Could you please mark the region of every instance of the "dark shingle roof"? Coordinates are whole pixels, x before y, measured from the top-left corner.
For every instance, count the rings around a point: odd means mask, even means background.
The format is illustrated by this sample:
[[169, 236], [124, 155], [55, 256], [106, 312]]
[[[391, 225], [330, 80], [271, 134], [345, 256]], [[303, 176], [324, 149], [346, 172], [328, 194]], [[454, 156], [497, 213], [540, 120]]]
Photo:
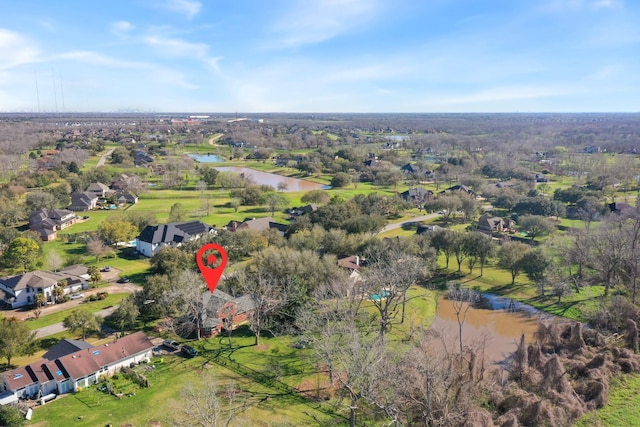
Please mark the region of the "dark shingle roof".
[[77, 340], [63, 339], [56, 344], [47, 351], [43, 356], [43, 358], [53, 361], [54, 360], [75, 352], [84, 349], [90, 348], [93, 346], [85, 341]]
[[163, 224], [154, 226], [147, 226], [138, 237], [138, 240], [148, 243], [180, 243], [194, 236], [209, 232], [213, 228], [199, 221], [191, 221], [189, 222]]

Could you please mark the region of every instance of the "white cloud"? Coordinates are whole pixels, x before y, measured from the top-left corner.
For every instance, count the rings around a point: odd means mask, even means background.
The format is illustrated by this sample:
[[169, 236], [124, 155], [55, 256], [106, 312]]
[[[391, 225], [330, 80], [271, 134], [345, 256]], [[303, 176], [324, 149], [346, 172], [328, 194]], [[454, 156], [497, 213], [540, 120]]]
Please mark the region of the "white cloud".
[[170, 11], [178, 13], [183, 14], [189, 19], [191, 19], [199, 13], [203, 5], [199, 2], [194, 0], [168, 0], [163, 3], [160, 6]]
[[554, 12], [561, 12], [584, 9], [598, 10], [603, 9], [610, 9], [623, 7], [623, 0], [550, 0], [541, 6], [543, 10]]
[[119, 36], [125, 36], [136, 27], [131, 23], [127, 21], [121, 20], [122, 21], [117, 21], [111, 24], [111, 32], [116, 35]]
[[128, 61], [122, 60], [91, 51], [72, 51], [55, 55], [51, 59], [56, 59], [75, 60], [87, 63], [120, 68], [139, 69], [154, 68], [153, 64], [135, 61]]
[[0, 70], [4, 69], [8, 69], [22, 65], [41, 61], [39, 57], [40, 53], [39, 49], [27, 38], [20, 34], [10, 30], [0, 28], [0, 51], [3, 55], [0, 55]]
[[194, 43], [175, 38], [168, 38], [156, 36], [148, 36], [143, 39], [144, 43], [154, 48], [162, 56], [166, 56], [176, 58], [189, 58], [198, 60], [203, 62], [208, 66], [217, 71], [218, 69], [218, 62], [223, 58], [219, 57], [212, 57], [208, 56], [209, 46], [203, 43]]
[[270, 28], [277, 38], [277, 46], [282, 47], [292, 47], [321, 42], [351, 31], [369, 22], [378, 15], [381, 8], [377, 0], [324, 0], [320, 1], [297, 0], [291, 11], [287, 13]]

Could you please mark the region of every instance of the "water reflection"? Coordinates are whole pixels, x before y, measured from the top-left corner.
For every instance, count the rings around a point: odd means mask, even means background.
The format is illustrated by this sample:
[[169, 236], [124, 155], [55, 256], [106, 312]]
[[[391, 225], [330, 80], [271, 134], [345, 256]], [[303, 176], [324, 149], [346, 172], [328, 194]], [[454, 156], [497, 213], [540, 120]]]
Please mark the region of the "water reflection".
[[[494, 362], [503, 360], [516, 349], [517, 342], [524, 332], [527, 342], [532, 342], [538, 326], [539, 315], [525, 310], [511, 311], [505, 310], [504, 304], [508, 307], [510, 303], [499, 300], [495, 300], [483, 294], [474, 304], [454, 302], [443, 297], [439, 300], [435, 319], [430, 328], [443, 337], [448, 347], [455, 346], [459, 339], [459, 326], [457, 312], [463, 322], [462, 331], [463, 345], [474, 347], [484, 346], [485, 356]], [[490, 309], [494, 307], [501, 307], [498, 309]]]
[[282, 176], [275, 174], [248, 168], [242, 167], [236, 167], [226, 166], [224, 167], [216, 167], [214, 168], [221, 172], [232, 172], [242, 174], [246, 177], [250, 177], [255, 183], [261, 185], [265, 184], [277, 188], [279, 183], [285, 182], [286, 186], [285, 192], [307, 191], [317, 189], [325, 189], [329, 187], [309, 181]]

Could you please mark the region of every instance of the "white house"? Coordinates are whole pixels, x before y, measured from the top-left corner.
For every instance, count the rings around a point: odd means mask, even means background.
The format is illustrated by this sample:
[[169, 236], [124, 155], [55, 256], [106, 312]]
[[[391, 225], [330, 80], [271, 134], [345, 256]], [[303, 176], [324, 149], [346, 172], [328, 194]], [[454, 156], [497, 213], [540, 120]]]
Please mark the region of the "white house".
[[23, 397], [29, 397], [33, 398], [76, 391], [81, 387], [85, 387], [97, 383], [100, 377], [116, 373], [120, 368], [131, 364], [151, 360], [153, 345], [147, 336], [142, 332], [137, 332], [106, 344], [79, 350], [51, 361], [46, 359], [0, 374], [0, 396], [7, 402]]
[[184, 242], [198, 238], [206, 234], [214, 234], [216, 229], [200, 221], [191, 221], [187, 222], [176, 222], [152, 226], [150, 225], [145, 228], [137, 238], [136, 245], [136, 251], [148, 257], [152, 256], [165, 246], [179, 246]]
[[30, 305], [35, 302], [35, 295], [39, 293], [44, 294], [46, 302], [54, 302], [54, 295], [53, 291], [57, 284], [63, 280], [67, 281], [64, 290], [64, 294], [71, 294], [83, 289], [88, 289], [88, 280], [87, 267], [76, 265], [64, 269], [58, 272], [42, 271], [33, 271], [18, 275], [8, 277], [0, 278], [0, 291], [3, 291], [3, 301], [13, 308], [21, 307]]

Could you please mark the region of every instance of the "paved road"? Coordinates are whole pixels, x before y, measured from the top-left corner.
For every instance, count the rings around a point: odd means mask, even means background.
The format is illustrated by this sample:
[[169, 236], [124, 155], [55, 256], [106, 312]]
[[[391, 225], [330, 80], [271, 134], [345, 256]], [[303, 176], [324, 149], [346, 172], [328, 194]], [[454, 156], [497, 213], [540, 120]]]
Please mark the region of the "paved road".
[[99, 167], [105, 165], [107, 158], [107, 157], [111, 155], [115, 149], [116, 148], [113, 148], [111, 149], [103, 155], [102, 155], [97, 164], [96, 167]]
[[[62, 322], [61, 322], [41, 328], [35, 330], [36, 334], [36, 338], [41, 338], [62, 332], [66, 330]], [[99, 315], [104, 318], [114, 312], [117, 306], [113, 307], [107, 308], [99, 311], [93, 314]]]
[[414, 217], [400, 222], [389, 224], [383, 227], [379, 232], [379, 234], [389, 231], [401, 228], [405, 224], [415, 222], [419, 222], [436, 218], [442, 215], [435, 213], [430, 214], [419, 216]]

